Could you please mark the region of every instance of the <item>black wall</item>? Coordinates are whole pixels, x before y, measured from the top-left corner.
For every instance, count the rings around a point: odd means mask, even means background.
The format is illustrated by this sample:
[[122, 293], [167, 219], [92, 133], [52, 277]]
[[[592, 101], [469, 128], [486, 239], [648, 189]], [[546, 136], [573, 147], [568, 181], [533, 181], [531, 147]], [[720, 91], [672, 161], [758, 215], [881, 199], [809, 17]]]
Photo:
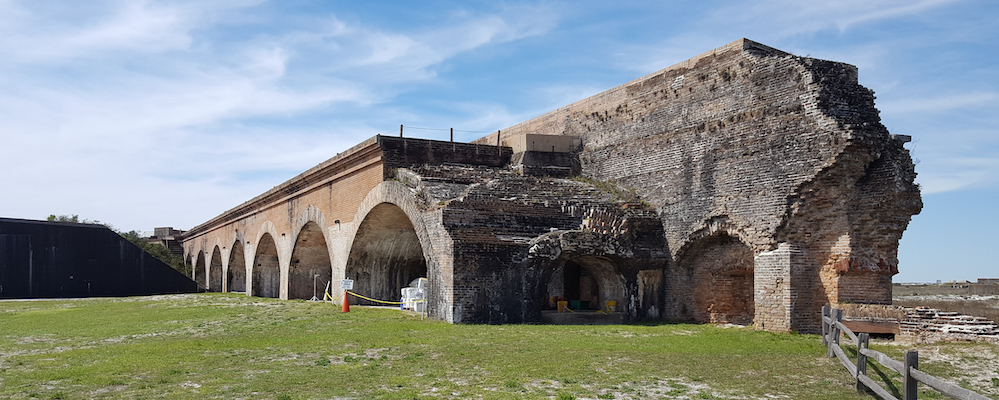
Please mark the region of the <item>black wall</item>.
[[123, 296], [197, 292], [196, 283], [105, 227], [100, 225], [25, 220], [0, 218], [0, 298], [46, 298]]

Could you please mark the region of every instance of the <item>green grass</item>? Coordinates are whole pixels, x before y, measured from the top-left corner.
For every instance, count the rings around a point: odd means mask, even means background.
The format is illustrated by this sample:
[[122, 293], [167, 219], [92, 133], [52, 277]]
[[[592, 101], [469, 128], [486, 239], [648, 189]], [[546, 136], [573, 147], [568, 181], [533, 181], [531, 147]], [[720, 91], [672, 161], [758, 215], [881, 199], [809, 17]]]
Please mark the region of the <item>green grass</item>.
[[[365, 398], [606, 399], [669, 398], [709, 399], [782, 397], [794, 399], [860, 399], [847, 372], [833, 359], [824, 358], [825, 351], [817, 336], [773, 334], [742, 328], [681, 324], [594, 326], [513, 325], [454, 325], [423, 319], [394, 310], [355, 307], [345, 315], [329, 304], [255, 298], [221, 294], [129, 298], [0, 302], [0, 398], [22, 399], [135, 398], [193, 398], [258, 399]], [[890, 347], [882, 350], [897, 358], [901, 351]]]

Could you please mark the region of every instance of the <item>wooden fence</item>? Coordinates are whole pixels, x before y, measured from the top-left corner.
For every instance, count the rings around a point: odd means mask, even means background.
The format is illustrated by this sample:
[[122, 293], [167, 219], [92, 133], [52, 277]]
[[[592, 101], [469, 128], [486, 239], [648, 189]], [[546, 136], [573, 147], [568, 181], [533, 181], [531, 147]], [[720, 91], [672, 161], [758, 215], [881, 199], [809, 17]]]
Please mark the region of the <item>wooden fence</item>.
[[[902, 400], [917, 400], [917, 383], [922, 383], [953, 399], [964, 400], [992, 400], [975, 392], [960, 387], [925, 373], [918, 369], [918, 351], [906, 351], [904, 361], [897, 361], [880, 352], [869, 349], [869, 334], [865, 333], [855, 334], [842, 323], [842, 310], [824, 306], [822, 310], [822, 343], [827, 346], [827, 357], [837, 357], [856, 380], [856, 387], [859, 393], [872, 393], [885, 400], [899, 400], [882, 387], [875, 381], [866, 375], [868, 360], [873, 360], [903, 375]], [[851, 361], [841, 346], [840, 339], [844, 333], [857, 348], [856, 362]]]

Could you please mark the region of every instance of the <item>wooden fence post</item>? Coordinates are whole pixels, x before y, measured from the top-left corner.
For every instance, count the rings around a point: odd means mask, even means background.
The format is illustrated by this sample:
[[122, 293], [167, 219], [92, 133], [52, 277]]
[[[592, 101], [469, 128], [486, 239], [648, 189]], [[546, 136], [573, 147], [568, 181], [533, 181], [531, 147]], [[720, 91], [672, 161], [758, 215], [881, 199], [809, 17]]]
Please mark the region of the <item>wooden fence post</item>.
[[903, 366], [903, 395], [902, 400], [917, 400], [917, 380], [913, 378], [910, 371], [914, 369], [918, 370], [918, 352], [914, 351], [906, 351]]
[[[831, 324], [830, 329], [832, 334], [830, 339], [831, 341], [831, 346], [833, 345], [838, 347], [840, 344], [841, 330], [835, 324]], [[840, 309], [832, 309], [832, 318], [834, 322], [842, 322], [842, 315], [843, 311]], [[829, 357], [834, 357], [835, 355], [830, 346]]]
[[867, 390], [865, 385], [861, 382], [860, 377], [862, 375], [866, 375], [867, 356], [861, 353], [861, 349], [867, 349], [869, 345], [869, 333], [860, 333], [858, 337], [857, 356], [857, 371], [856, 388], [859, 394], [866, 394]]
[[[826, 305], [822, 307], [822, 317], [821, 321], [822, 325], [822, 344], [828, 347], [829, 342], [828, 339], [828, 335], [829, 331], [827, 322], [825, 318], [830, 316], [830, 306]], [[827, 353], [828, 355], [828, 348]]]

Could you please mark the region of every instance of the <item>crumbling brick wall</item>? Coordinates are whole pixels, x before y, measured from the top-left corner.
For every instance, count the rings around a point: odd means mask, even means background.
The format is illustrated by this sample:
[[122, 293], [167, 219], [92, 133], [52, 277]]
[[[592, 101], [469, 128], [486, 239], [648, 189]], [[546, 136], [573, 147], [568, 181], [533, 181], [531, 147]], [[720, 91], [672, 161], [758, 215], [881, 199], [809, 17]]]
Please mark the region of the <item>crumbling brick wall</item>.
[[[897, 244], [912, 214], [919, 213], [921, 203], [911, 160], [901, 141], [889, 134], [879, 119], [872, 91], [858, 84], [854, 65], [795, 56], [746, 40], [742, 40], [502, 131], [504, 137], [526, 134], [576, 135], [582, 137], [584, 149], [579, 155], [583, 175], [633, 189], [659, 212], [669, 248], [675, 258], [685, 246], [715, 232], [724, 232], [749, 246], [763, 267], [755, 270], [757, 325], [772, 330], [817, 331], [820, 305], [842, 301], [890, 303], [890, 276], [897, 272]], [[484, 144], [496, 139], [493, 135], [480, 139]]]
[[553, 272], [569, 262], [580, 264], [595, 281], [596, 293], [589, 294], [589, 298], [617, 301], [629, 319], [658, 318], [663, 306], [662, 283], [645, 278], [646, 286], [639, 290], [640, 275], [662, 276], [667, 259], [661, 225], [655, 213], [640, 204], [631, 203], [612, 192], [600, 189], [588, 182], [552, 177], [524, 175], [508, 167], [469, 166], [446, 163], [414, 165], [397, 169], [397, 178], [418, 194], [428, 213], [436, 213], [447, 236], [442, 238], [450, 250], [446, 262], [449, 266], [451, 321], [499, 323], [541, 322], [541, 309], [547, 304], [549, 281]]

